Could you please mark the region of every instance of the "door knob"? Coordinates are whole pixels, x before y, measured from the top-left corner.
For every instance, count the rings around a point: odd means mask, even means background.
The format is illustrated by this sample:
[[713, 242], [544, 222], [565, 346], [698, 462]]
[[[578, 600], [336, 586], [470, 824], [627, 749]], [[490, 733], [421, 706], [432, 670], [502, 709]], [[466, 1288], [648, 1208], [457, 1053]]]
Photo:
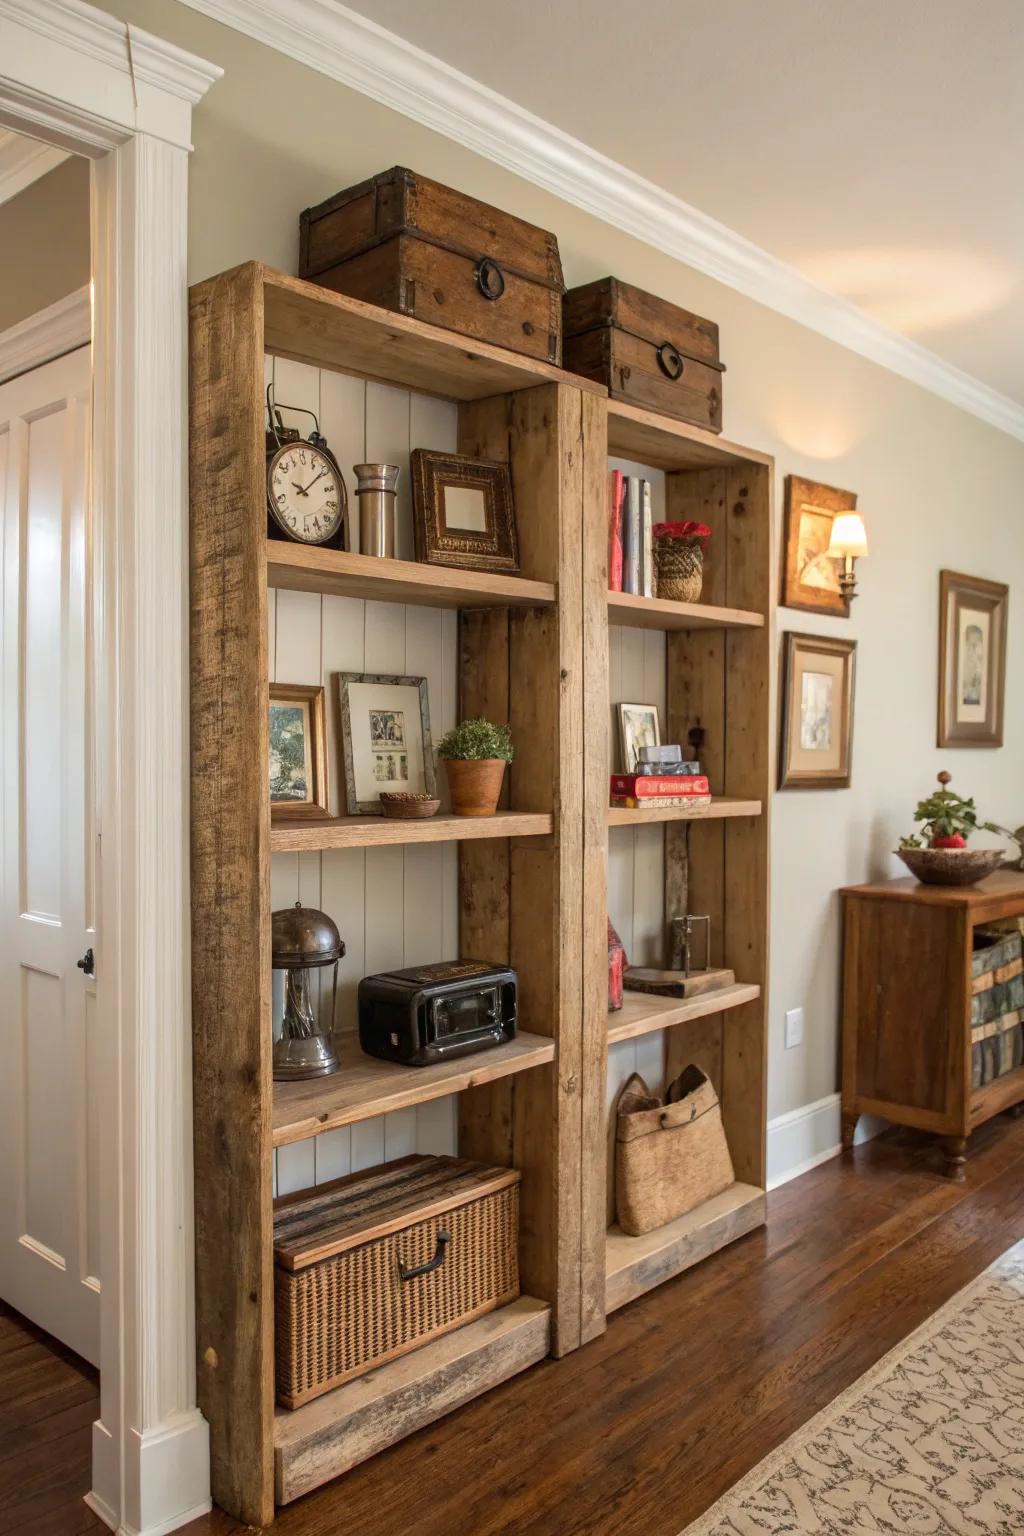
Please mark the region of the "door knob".
[[91, 947], [86, 951], [85, 955], [76, 962], [78, 968], [89, 976], [94, 976], [95, 972], [95, 959], [93, 950]]

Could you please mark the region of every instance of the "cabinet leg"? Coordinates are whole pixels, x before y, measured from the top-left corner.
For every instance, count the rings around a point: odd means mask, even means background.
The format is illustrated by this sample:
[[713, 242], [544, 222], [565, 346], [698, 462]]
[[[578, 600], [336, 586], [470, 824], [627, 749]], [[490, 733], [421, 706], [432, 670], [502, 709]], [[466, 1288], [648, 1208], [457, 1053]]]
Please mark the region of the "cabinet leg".
[[843, 1112], [841, 1116], [841, 1135], [842, 1149], [844, 1153], [852, 1151], [855, 1133], [859, 1118], [859, 1114]]
[[966, 1161], [967, 1142], [965, 1137], [948, 1136], [942, 1139], [942, 1153], [946, 1166], [946, 1173], [954, 1182], [963, 1182], [965, 1177], [964, 1168]]

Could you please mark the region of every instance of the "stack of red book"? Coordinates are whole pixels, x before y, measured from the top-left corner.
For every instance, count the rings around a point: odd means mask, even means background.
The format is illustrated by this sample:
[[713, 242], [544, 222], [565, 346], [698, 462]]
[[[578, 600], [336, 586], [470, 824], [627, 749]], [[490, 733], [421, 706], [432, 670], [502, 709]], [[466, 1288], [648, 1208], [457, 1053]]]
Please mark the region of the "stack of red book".
[[694, 810], [710, 805], [711, 799], [709, 779], [705, 774], [687, 775], [648, 775], [636, 774], [612, 774], [610, 781], [611, 807], [633, 809], [686, 807]]

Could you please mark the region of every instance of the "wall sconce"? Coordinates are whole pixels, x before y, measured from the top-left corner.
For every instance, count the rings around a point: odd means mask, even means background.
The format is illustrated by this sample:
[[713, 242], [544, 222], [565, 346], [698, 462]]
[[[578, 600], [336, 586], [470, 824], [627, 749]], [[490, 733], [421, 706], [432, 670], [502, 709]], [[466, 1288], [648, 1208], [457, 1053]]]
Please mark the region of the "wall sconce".
[[869, 554], [865, 527], [861, 517], [857, 512], [837, 513], [832, 524], [830, 544], [826, 552], [827, 556], [842, 562], [839, 578], [841, 593], [848, 604], [856, 595], [855, 561]]

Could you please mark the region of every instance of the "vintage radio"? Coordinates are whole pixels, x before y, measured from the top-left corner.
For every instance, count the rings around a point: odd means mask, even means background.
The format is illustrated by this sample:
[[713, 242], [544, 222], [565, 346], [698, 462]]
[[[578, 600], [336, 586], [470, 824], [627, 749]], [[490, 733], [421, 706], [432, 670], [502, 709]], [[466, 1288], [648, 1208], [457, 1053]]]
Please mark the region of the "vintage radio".
[[515, 1037], [517, 1025], [517, 979], [515, 971], [470, 960], [437, 963], [364, 977], [358, 989], [360, 1047], [369, 1055], [413, 1066], [425, 1066], [505, 1043]]

